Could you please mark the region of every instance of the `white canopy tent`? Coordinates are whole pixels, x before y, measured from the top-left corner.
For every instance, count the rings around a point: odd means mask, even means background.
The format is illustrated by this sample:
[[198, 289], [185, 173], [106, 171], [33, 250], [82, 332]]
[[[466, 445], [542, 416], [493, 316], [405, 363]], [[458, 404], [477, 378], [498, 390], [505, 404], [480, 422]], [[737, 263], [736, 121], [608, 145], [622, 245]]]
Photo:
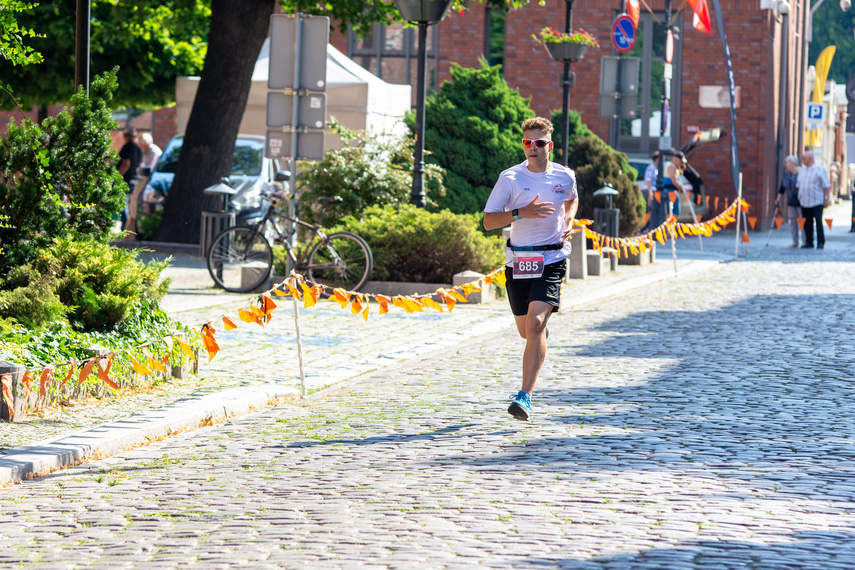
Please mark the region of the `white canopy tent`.
[[[333, 117], [342, 124], [354, 130], [369, 129], [378, 133], [393, 133], [402, 134], [407, 131], [402, 118], [411, 107], [411, 86], [389, 84], [363, 68], [328, 43], [327, 50], [327, 117]], [[263, 44], [253, 72], [251, 88], [239, 133], [266, 136], [266, 121], [267, 85], [269, 62], [269, 37]], [[178, 133], [184, 133], [198, 87], [199, 77], [179, 77], [176, 81], [176, 116]], [[326, 138], [326, 148], [337, 148], [341, 144], [338, 137], [329, 134]]]

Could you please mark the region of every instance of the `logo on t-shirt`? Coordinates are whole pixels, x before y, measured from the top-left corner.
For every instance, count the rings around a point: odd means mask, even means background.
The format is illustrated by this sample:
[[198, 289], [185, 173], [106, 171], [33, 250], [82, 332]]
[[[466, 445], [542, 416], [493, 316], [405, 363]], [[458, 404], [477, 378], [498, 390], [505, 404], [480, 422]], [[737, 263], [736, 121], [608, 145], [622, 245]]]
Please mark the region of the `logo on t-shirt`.
[[523, 187], [523, 191], [528, 192], [532, 191], [531, 190], [531, 189], [527, 187]]
[[555, 185], [552, 189], [553, 193], [566, 194], [567, 191], [566, 191], [560, 183]]

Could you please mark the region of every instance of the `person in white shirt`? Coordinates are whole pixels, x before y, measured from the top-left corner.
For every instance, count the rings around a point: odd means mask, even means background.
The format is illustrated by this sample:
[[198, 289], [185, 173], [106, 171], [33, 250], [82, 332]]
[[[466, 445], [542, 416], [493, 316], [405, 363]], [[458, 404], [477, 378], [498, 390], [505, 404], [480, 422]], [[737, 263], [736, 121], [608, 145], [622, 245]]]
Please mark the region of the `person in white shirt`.
[[810, 151], [803, 152], [802, 164], [797, 177], [798, 197], [804, 219], [804, 235], [805, 243], [801, 248], [813, 248], [814, 222], [816, 226], [816, 233], [817, 237], [816, 248], [823, 249], [825, 241], [824, 230], [822, 224], [823, 209], [829, 202], [831, 185], [825, 168], [815, 163], [814, 154]]
[[149, 167], [153, 170], [158, 160], [162, 154], [162, 150], [154, 142], [151, 134], [147, 132], [143, 132], [138, 137], [138, 143], [143, 152], [143, 159], [140, 166], [145, 167]]
[[510, 304], [520, 336], [526, 341], [522, 365], [522, 388], [513, 399], [508, 411], [516, 419], [528, 420], [531, 413], [531, 395], [546, 356], [547, 321], [550, 315], [559, 309], [561, 284], [566, 274], [566, 262], [571, 246], [569, 239], [578, 204], [575, 175], [572, 170], [550, 161], [552, 122], [537, 116], [522, 123], [525, 161], [502, 172], [485, 206], [484, 227], [489, 230], [512, 226], [506, 250], [506, 287]]

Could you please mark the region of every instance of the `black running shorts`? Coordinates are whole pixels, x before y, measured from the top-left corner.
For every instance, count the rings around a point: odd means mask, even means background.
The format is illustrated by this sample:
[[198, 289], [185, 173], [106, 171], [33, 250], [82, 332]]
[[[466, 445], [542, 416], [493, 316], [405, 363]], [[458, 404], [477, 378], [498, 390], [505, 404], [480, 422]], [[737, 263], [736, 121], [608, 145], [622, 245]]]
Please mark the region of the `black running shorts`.
[[555, 263], [548, 264], [544, 267], [544, 271], [540, 278], [532, 279], [513, 279], [513, 269], [509, 266], [505, 267], [506, 288], [512, 311], [515, 316], [525, 316], [528, 312], [528, 306], [531, 301], [542, 301], [553, 305], [553, 312], [557, 312], [560, 305], [560, 295], [561, 285], [566, 273], [566, 259]]

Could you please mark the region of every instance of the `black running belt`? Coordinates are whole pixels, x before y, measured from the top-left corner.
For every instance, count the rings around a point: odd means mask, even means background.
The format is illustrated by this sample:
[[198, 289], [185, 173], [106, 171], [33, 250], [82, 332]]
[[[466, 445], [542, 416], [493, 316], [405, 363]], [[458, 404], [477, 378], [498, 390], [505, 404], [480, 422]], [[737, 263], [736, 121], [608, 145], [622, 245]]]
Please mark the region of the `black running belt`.
[[563, 249], [564, 243], [551, 244], [536, 246], [513, 246], [509, 240], [507, 240], [506, 246], [513, 251], [538, 251], [555, 250], [559, 250]]

